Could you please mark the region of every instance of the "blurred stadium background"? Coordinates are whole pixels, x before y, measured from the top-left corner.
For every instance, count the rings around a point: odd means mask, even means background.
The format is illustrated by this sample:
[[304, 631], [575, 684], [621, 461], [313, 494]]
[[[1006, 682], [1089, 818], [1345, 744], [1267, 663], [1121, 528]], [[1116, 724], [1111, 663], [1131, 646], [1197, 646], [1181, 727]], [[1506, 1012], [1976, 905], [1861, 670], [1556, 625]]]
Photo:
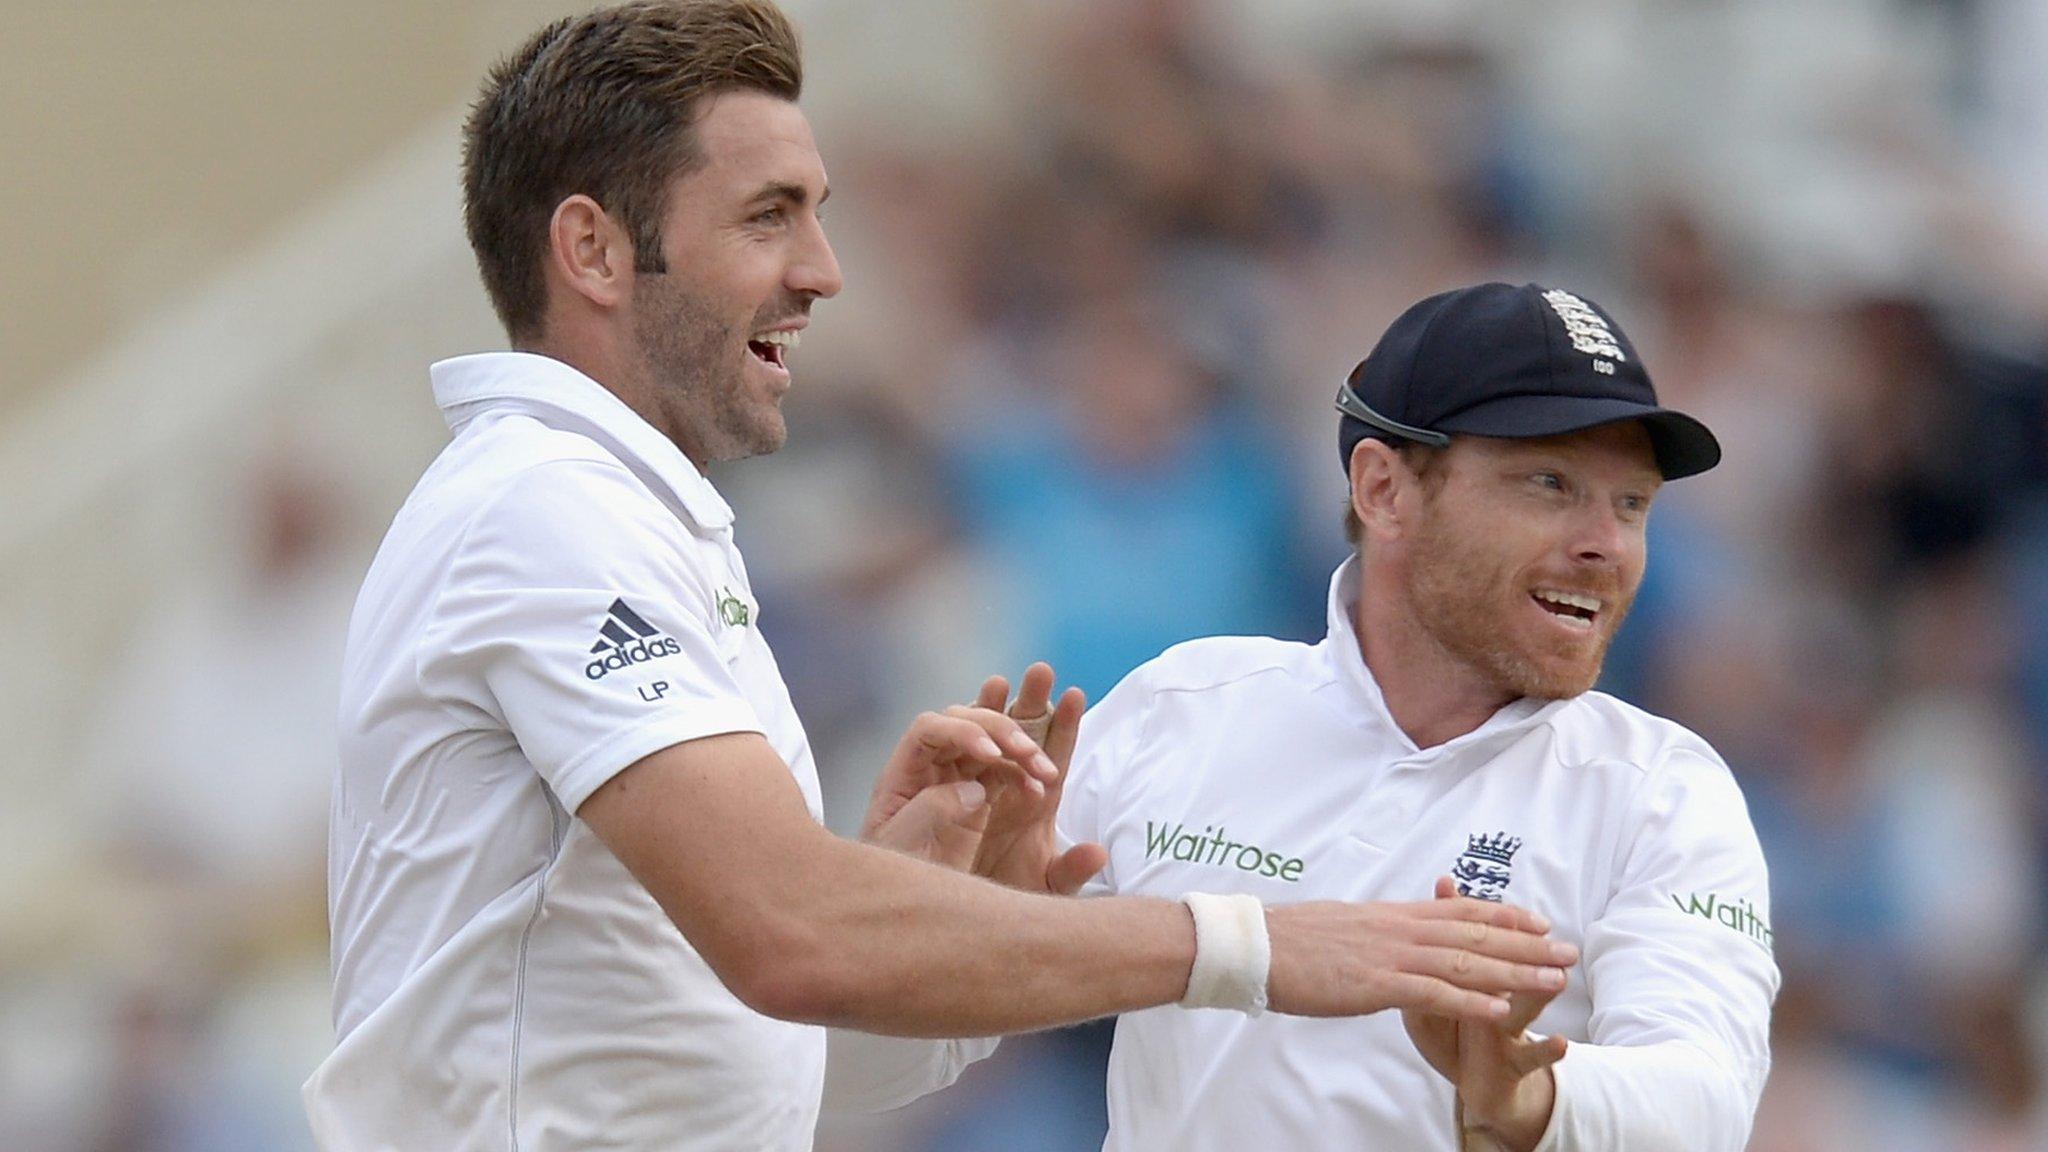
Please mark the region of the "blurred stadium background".
[[[906, 717], [1042, 655], [1094, 695], [1173, 640], [1222, 631], [1316, 634], [1343, 501], [1329, 396], [1402, 305], [1447, 286], [1494, 277], [1572, 284], [1618, 313], [1671, 402], [1706, 417], [1728, 445], [1727, 464], [1659, 501], [1651, 573], [1607, 686], [1706, 733], [1739, 771], [1771, 859], [1784, 990], [1756, 1150], [2048, 1149], [2042, 1082], [2048, 753], [2048, 4], [2035, 0], [1063, 0], [788, 0], [807, 37], [811, 113], [837, 190], [828, 219], [849, 278], [798, 354], [787, 451], [720, 470], [842, 830]], [[309, 1147], [295, 1089], [328, 1045], [322, 864], [336, 657], [353, 589], [390, 514], [445, 436], [425, 384], [430, 359], [500, 345], [459, 228], [455, 128], [484, 66], [565, 5], [529, 0], [299, 4], [7, 4], [0, 50], [2, 375], [0, 385], [0, 1148], [62, 1152], [285, 1152]], [[1020, 1040], [948, 1095], [883, 1120], [828, 1123], [822, 1151], [1049, 1152], [1098, 1146], [1104, 1029]]]

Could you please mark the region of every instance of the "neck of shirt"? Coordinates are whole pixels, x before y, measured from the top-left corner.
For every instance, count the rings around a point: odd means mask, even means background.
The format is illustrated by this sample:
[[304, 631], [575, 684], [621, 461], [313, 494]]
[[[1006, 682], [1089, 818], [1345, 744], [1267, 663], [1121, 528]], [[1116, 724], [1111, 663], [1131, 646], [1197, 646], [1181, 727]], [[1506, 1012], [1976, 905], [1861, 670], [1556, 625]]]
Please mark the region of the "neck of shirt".
[[1395, 717], [1382, 682], [1367, 661], [1358, 629], [1358, 608], [1362, 579], [1358, 558], [1354, 556], [1341, 565], [1332, 579], [1328, 615], [1329, 632], [1324, 642], [1332, 667], [1333, 676], [1350, 698], [1348, 704], [1365, 723], [1383, 731], [1411, 753], [1430, 758], [1467, 749], [1474, 745], [1510, 739], [1570, 702], [1517, 697], [1503, 702], [1487, 701], [1462, 709], [1444, 709], [1459, 717], [1454, 722], [1437, 726], [1439, 738], [1423, 745]]

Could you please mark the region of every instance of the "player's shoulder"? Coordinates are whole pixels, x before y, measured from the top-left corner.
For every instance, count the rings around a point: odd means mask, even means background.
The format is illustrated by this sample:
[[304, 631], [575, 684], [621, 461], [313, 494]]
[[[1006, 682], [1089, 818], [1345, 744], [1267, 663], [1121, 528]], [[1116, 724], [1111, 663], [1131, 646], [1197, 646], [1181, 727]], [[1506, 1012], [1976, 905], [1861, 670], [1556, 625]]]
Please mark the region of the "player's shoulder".
[[548, 532], [603, 530], [621, 519], [638, 519], [659, 512], [659, 502], [645, 483], [619, 458], [594, 439], [574, 431], [554, 427], [525, 415], [511, 415], [466, 432], [452, 443], [423, 480], [416, 495], [425, 496], [454, 518], [477, 522], [510, 521], [522, 527]]
[[432, 560], [451, 569], [450, 581], [608, 579], [653, 571], [665, 579], [678, 576], [677, 567], [696, 552], [675, 546], [680, 523], [639, 475], [593, 439], [516, 414], [464, 430], [434, 462], [395, 519], [383, 550], [407, 564]]
[[1631, 765], [1644, 774], [1671, 772], [1729, 777], [1729, 768], [1708, 741], [1684, 725], [1603, 692], [1589, 691], [1569, 701], [1551, 720], [1558, 756], [1568, 762], [1586, 763], [1611, 761]]
[[1300, 642], [1262, 636], [1210, 636], [1177, 643], [1132, 672], [1125, 683], [1151, 693], [1201, 693], [1227, 691], [1270, 676], [1297, 676], [1309, 661], [1314, 647]]
[[467, 431], [450, 445], [451, 478], [455, 474], [501, 484], [517, 479], [529, 486], [535, 478], [526, 474], [541, 471], [540, 481], [569, 484], [596, 480], [600, 483], [630, 476], [630, 469], [600, 442], [578, 431], [557, 427], [527, 414], [509, 414]]
[[1263, 636], [1212, 636], [1179, 643], [1134, 669], [1089, 709], [1081, 722], [1079, 760], [1093, 759], [1108, 751], [1110, 763], [1129, 764], [1134, 749], [1169, 737], [1174, 741], [1195, 740], [1226, 717], [1287, 715], [1291, 711], [1278, 696], [1298, 689], [1312, 646]]
[[1178, 643], [1133, 670], [1090, 711], [1097, 732], [1126, 723], [1142, 724], [1144, 719], [1166, 703], [1214, 705], [1230, 694], [1288, 692], [1305, 686], [1302, 682], [1314, 648], [1302, 643], [1261, 636], [1211, 636]]

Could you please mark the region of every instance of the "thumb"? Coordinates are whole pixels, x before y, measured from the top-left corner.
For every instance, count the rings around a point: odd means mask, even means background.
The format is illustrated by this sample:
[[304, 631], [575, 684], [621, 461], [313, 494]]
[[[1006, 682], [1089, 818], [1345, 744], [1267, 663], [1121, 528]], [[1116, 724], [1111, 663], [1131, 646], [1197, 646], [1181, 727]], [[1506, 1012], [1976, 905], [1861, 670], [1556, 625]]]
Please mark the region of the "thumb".
[[987, 819], [987, 791], [980, 782], [970, 780], [923, 788], [875, 832], [873, 842], [881, 846], [918, 855], [926, 855], [937, 849], [944, 851], [943, 841], [955, 839], [962, 833], [978, 834]]
[[986, 788], [979, 780], [966, 780], [955, 783], [951, 789], [955, 802], [962, 813], [971, 813], [979, 809], [986, 801]]
[[1108, 864], [1108, 853], [1101, 844], [1083, 843], [1058, 856], [1047, 867], [1047, 885], [1050, 892], [1060, 895], [1072, 895]]
[[963, 780], [952, 784], [928, 787], [922, 790], [907, 803], [899, 819], [908, 814], [913, 825], [936, 830], [949, 825], [966, 823], [984, 808], [987, 801], [987, 788], [978, 780]]

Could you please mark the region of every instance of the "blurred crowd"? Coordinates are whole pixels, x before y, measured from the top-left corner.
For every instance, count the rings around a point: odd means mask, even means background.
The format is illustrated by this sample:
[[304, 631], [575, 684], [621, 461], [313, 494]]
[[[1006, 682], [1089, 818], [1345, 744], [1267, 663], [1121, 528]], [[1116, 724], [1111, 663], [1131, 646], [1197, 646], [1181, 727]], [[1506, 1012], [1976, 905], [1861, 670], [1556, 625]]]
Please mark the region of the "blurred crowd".
[[[1773, 256], [1729, 209], [1666, 173], [1624, 169], [1597, 209], [1568, 201], [1582, 177], [1544, 151], [1497, 56], [1460, 38], [1362, 42], [1315, 73], [1265, 74], [1206, 35], [1195, 5], [1163, 2], [1104, 7], [1052, 33], [1033, 137], [991, 156], [859, 155], [849, 183], [889, 237], [885, 266], [855, 265], [902, 317], [822, 368], [867, 378], [843, 399], [889, 431], [870, 438], [872, 459], [924, 471], [906, 515], [972, 569], [983, 625], [1000, 667], [1040, 654], [1094, 695], [1170, 642], [1208, 632], [1316, 636], [1344, 497], [1329, 396], [1400, 308], [1447, 287], [1490, 279], [1573, 284], [1607, 305], [1634, 337], [1667, 403], [1705, 418], [1728, 446], [1724, 466], [1659, 498], [1646, 584], [1602, 687], [1702, 731], [1736, 767], [1772, 866], [1777, 953], [1784, 972], [1774, 1075], [1752, 1146], [1759, 1150], [2048, 1148], [2040, 1078], [2048, 641], [2048, 270], [2042, 249], [1965, 158], [1904, 117], [1843, 116], [1834, 142], [1912, 204], [1910, 232], [1832, 261]], [[1098, 1028], [977, 1079], [972, 1112], [934, 1105], [920, 1147], [1011, 1150], [1090, 1147], [1078, 1132], [1044, 1132], [1045, 1094], [1089, 1102], [1106, 1033]], [[845, 614], [828, 652], [884, 652], [909, 640], [888, 612]], [[878, 593], [872, 566], [788, 586], [772, 603]], [[822, 403], [799, 409], [797, 453], [848, 417]], [[843, 662], [790, 660], [832, 683]], [[801, 652], [812, 636], [783, 631], [777, 644]], [[857, 539], [869, 514], [838, 517]], [[912, 612], [945, 611], [913, 591]]]
[[[1739, 775], [1771, 865], [1776, 954], [1783, 971], [1772, 1076], [1752, 1146], [1760, 1151], [2048, 1149], [2043, 895], [2048, 874], [2048, 249], [1964, 150], [1969, 102], [1938, 85], [1925, 105], [1840, 109], [1826, 142], [1904, 211], [1839, 259], [1773, 239], [1692, 172], [1573, 149], [1534, 122], [1510, 52], [1489, 41], [1433, 31], [1328, 44], [1275, 70], [1187, 0], [1128, 0], [1025, 24], [1019, 131], [930, 145], [888, 134], [821, 140], [836, 190], [828, 220], [850, 278], [797, 352], [788, 449], [713, 475], [735, 504], [768, 635], [811, 733], [834, 827], [854, 826], [875, 770], [912, 712], [969, 697], [982, 676], [1042, 658], [1094, 697], [1172, 642], [1213, 633], [1319, 637], [1328, 572], [1345, 556], [1333, 392], [1401, 308], [1440, 289], [1496, 278], [1566, 285], [1603, 303], [1631, 334], [1667, 403], [1705, 419], [1727, 447], [1722, 467], [1659, 496], [1646, 583], [1602, 687], [1701, 731]], [[321, 485], [283, 458], [258, 469], [246, 583], [195, 596], [171, 635], [138, 637], [88, 766], [105, 785], [108, 870], [142, 884], [160, 960], [107, 986], [47, 981], [0, 1008], [18, 1026], [67, 994], [96, 1003], [95, 1031], [54, 1046], [102, 1069], [89, 1095], [34, 1087], [49, 1059], [0, 1046], [1, 1097], [0, 1144], [104, 1152], [303, 1148], [294, 1087], [319, 1053], [325, 982], [320, 870], [334, 670], [347, 601], [368, 550], [322, 536]], [[1106, 1026], [1013, 1040], [951, 1092], [886, 1118], [827, 1121], [821, 1152], [1064, 1152], [1100, 1144]]]

